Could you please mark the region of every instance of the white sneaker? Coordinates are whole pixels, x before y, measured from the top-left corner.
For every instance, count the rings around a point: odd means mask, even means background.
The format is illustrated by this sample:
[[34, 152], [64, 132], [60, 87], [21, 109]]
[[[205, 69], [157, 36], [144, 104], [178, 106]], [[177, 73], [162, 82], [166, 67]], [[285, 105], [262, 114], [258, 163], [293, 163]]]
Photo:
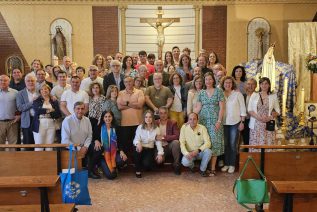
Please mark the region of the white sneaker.
[[229, 168], [229, 166], [223, 166], [221, 169], [222, 172], [226, 172]]
[[224, 161], [222, 160], [221, 159], [218, 163], [219, 168], [220, 167], [223, 167], [224, 165]]
[[233, 166], [229, 166], [228, 173], [229, 173], [231, 174], [235, 172], [235, 167]]

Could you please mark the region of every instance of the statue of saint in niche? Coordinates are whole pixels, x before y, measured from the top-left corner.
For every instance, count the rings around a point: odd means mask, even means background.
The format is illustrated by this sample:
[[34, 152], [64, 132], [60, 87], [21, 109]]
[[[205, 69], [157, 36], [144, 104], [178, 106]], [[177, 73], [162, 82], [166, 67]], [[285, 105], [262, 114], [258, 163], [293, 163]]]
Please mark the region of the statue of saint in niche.
[[56, 26], [56, 33], [52, 40], [54, 49], [54, 55], [56, 55], [60, 60], [64, 58], [63, 57], [67, 55], [66, 52], [66, 39], [63, 33], [62, 32], [62, 27], [60, 26]]
[[257, 38], [257, 55], [256, 59], [262, 59], [263, 57], [263, 37], [265, 33], [265, 32], [264, 28], [260, 28], [262, 27], [258, 28], [257, 28], [255, 32], [255, 34]]

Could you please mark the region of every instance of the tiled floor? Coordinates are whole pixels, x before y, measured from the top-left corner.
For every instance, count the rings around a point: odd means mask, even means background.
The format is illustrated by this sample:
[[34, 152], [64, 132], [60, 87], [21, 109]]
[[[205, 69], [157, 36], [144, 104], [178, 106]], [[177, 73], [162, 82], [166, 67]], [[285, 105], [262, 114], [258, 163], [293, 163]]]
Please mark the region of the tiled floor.
[[110, 181], [104, 178], [101, 180], [89, 180], [89, 189], [92, 200], [92, 206], [78, 206], [79, 211], [141, 211], [183, 211], [193, 211], [224, 212], [241, 212], [246, 210], [236, 203], [232, 190], [233, 183], [237, 177], [237, 173], [232, 175], [225, 173], [220, 173], [215, 177], [202, 178], [199, 173], [183, 172], [181, 176], [177, 176], [170, 172], [153, 172], [143, 173], [143, 179], [137, 179], [132, 172], [121, 174], [115, 181]]

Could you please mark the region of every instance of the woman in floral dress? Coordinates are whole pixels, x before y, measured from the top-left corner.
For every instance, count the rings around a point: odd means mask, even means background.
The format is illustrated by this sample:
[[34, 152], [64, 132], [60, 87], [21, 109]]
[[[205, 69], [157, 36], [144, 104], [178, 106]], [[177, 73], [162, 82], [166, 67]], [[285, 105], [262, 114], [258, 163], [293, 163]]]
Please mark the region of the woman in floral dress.
[[[271, 84], [269, 78], [264, 77], [259, 80], [260, 89], [258, 93], [253, 93], [250, 98], [248, 106], [248, 111], [251, 116], [249, 124], [250, 132], [250, 142], [249, 140], [250, 145], [273, 145], [275, 138], [275, 131], [270, 131], [266, 130], [266, 122], [273, 120], [280, 114], [280, 109], [278, 100], [276, 94], [271, 93]], [[250, 149], [250, 151], [254, 152], [260, 150]]]
[[221, 89], [216, 87], [216, 82], [213, 73], [207, 72], [204, 76], [204, 78], [206, 89], [201, 91], [198, 96], [198, 102], [196, 103], [194, 112], [199, 113], [199, 122], [206, 127], [210, 136], [212, 146], [211, 173], [211, 177], [216, 175], [215, 169], [217, 157], [224, 153], [224, 142], [223, 125], [222, 121], [224, 112], [224, 95]]

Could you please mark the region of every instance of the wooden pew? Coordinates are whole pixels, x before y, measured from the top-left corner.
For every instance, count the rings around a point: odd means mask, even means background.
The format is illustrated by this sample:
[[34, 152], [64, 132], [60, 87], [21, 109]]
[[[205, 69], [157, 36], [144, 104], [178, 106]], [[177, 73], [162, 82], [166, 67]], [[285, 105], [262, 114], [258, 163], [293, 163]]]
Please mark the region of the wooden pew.
[[[272, 146], [260, 145], [255, 146], [247, 145], [241, 145], [240, 149], [247, 148], [261, 149], [261, 152], [240, 152], [239, 169], [241, 171], [245, 162], [249, 156], [252, 156], [257, 164], [259, 166], [266, 177], [269, 183], [271, 194], [269, 211], [282, 211], [284, 201], [280, 194], [276, 195], [277, 191], [272, 188], [272, 181], [295, 181], [298, 183], [306, 181], [317, 181], [317, 163], [315, 162], [317, 159], [317, 152], [309, 151], [313, 149], [317, 149], [317, 146], [312, 146], [308, 145], [304, 146], [298, 145], [276, 145]], [[294, 202], [294, 209], [307, 203], [307, 199], [313, 194], [296, 194], [297, 199]], [[259, 178], [255, 167], [250, 165], [247, 168], [246, 172], [243, 177], [244, 179], [253, 178]], [[289, 151], [278, 151], [266, 152], [267, 149], [284, 149]], [[271, 204], [276, 205], [276, 202], [280, 204], [277, 210], [271, 208]], [[316, 199], [312, 200], [316, 202]]]
[[269, 207], [269, 210], [273, 212], [277, 212], [281, 211], [286, 212], [295, 211], [293, 212], [310, 211], [317, 211], [317, 181], [272, 181], [271, 195], [271, 199]]
[[[69, 155], [69, 151], [61, 151], [69, 145], [59, 144], [53, 144], [49, 145], [0, 145], [0, 148], [24, 148], [47, 147], [57, 148], [57, 151], [8, 151], [0, 151], [0, 159], [1, 163], [0, 168], [0, 205], [32, 205], [41, 203], [41, 196], [47, 193], [49, 203], [56, 204], [62, 203], [62, 197], [60, 183], [57, 179], [59, 178], [58, 174], [64, 169], [68, 168]], [[48, 180], [53, 179], [47, 188], [43, 193], [43, 189], [39, 189], [39, 182], [44, 182]], [[77, 158], [78, 168], [81, 169], [81, 158]], [[72, 165], [75, 163], [73, 158]], [[28, 181], [28, 185], [24, 183]]]
[[[3, 212], [22, 212], [20, 211], [27, 212], [36, 212], [41, 211], [41, 209], [40, 205], [4, 205], [0, 205], [0, 211]], [[73, 204], [50, 204], [50, 211], [53, 212], [61, 212], [74, 211], [75, 207], [75, 205]]]

